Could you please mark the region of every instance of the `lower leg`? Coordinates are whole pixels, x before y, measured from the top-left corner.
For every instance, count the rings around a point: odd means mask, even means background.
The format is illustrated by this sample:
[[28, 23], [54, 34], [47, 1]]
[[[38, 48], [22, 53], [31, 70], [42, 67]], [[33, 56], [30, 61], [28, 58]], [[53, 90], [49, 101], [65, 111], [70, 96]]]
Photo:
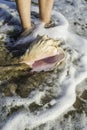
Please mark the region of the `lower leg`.
[[20, 16], [23, 29], [23, 30], [30, 29], [31, 29], [31, 20], [30, 16], [31, 18], [30, 13], [31, 0], [16, 0], [17, 5], [19, 13]]
[[39, 5], [40, 17], [41, 21], [46, 22], [44, 23], [49, 23], [51, 18], [51, 13], [53, 5], [54, 0], [39, 0]]

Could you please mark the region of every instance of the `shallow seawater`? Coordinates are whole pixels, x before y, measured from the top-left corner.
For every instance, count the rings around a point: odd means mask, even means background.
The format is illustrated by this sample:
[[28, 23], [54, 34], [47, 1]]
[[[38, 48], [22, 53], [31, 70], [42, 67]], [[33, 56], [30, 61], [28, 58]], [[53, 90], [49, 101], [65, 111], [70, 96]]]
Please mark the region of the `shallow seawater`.
[[[34, 73], [36, 74], [30, 76], [26, 75], [25, 77], [21, 76], [15, 79], [5, 83], [4, 82], [4, 86], [0, 80], [0, 91], [1, 89], [0, 98], [0, 129], [3, 130], [86, 130], [87, 128], [87, 59], [87, 40], [82, 37], [83, 36], [85, 37], [84, 32], [82, 36], [77, 35], [77, 34], [71, 32], [70, 29], [72, 27], [76, 27], [72, 25], [72, 21], [76, 17], [72, 14], [71, 20], [69, 25], [70, 16], [69, 12], [71, 6], [71, 10], [76, 9], [76, 3], [73, 7], [72, 3], [72, 0], [68, 0], [65, 2], [59, 2], [60, 6], [59, 8], [61, 12], [63, 11], [62, 7], [64, 4], [66, 9], [67, 8], [67, 13], [66, 18], [61, 16], [62, 15], [57, 12], [58, 8], [57, 7], [56, 0], [55, 2], [54, 9], [56, 10], [56, 14], [54, 10], [53, 14], [52, 12], [53, 18], [59, 19], [63, 19], [61, 26], [57, 27], [55, 35], [55, 37], [53, 33], [49, 36], [56, 38], [60, 38], [64, 40], [64, 44], [60, 45], [64, 50], [66, 54], [66, 60], [57, 68], [53, 71], [49, 72]], [[20, 21], [17, 13], [15, 3], [10, 1], [1, 0], [0, 5], [1, 10], [0, 15], [2, 16], [0, 19], [1, 19], [0, 24], [0, 37], [2, 42], [7, 41], [7, 44], [11, 42], [11, 40], [14, 41], [14, 40], [11, 35], [13, 31], [14, 36], [14, 38], [21, 29], [20, 25]], [[32, 21], [37, 23], [38, 21], [39, 20], [35, 21], [36, 17], [36, 15], [38, 19], [38, 15], [34, 12], [38, 11], [36, 6], [32, 6]], [[79, 3], [82, 10], [86, 7], [82, 5], [84, 5], [84, 0], [82, 4], [80, 0], [77, 2], [77, 6]], [[80, 33], [80, 35], [84, 31], [81, 31], [76, 25], [77, 30], [75, 30], [75, 31]], [[49, 31], [54, 31], [50, 29], [46, 32], [48, 35]], [[66, 6], [67, 2], [68, 2], [69, 6], [69, 7]], [[3, 13], [5, 14], [3, 17]], [[79, 16], [80, 18], [80, 14], [79, 12]], [[14, 26], [13, 28], [13, 24], [14, 22]], [[7, 19], [7, 21], [4, 20]], [[65, 31], [60, 31], [63, 30]]]

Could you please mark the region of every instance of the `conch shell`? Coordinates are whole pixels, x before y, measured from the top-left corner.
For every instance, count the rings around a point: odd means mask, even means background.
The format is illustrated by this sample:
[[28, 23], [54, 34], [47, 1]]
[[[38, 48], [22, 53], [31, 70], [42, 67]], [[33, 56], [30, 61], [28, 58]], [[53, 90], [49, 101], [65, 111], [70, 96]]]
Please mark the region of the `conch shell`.
[[58, 40], [59, 41], [46, 37], [48, 36], [41, 36], [43, 37], [38, 37], [36, 41], [35, 41], [31, 44], [30, 45], [26, 52], [21, 58], [21, 63], [25, 63], [25, 64], [29, 65], [30, 68], [32, 68], [32, 71], [43, 71], [41, 70], [47, 71], [51, 69], [53, 69], [56, 64], [58, 65], [59, 64], [64, 60], [65, 56], [65, 54], [62, 48], [58, 47], [59, 43], [60, 45], [62, 41]]

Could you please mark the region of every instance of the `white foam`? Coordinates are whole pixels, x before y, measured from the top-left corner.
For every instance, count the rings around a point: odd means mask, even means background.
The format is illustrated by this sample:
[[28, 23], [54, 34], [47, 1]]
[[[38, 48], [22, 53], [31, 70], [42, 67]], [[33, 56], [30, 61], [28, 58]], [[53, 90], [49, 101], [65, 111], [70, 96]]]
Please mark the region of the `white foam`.
[[[55, 16], [57, 20], [56, 21], [56, 26], [53, 28], [47, 28], [49, 29], [44, 28], [45, 25], [46, 24], [40, 21], [38, 22], [40, 23], [36, 24], [36, 28], [34, 29], [33, 33], [32, 33], [28, 36], [24, 38], [22, 38], [16, 42], [16, 46], [17, 45], [21, 43], [21, 44], [25, 44], [26, 42], [30, 42], [34, 40], [39, 34], [41, 36], [46, 35], [50, 38], [52, 38], [56, 40], [59, 39], [63, 39], [64, 41], [67, 37], [67, 30], [69, 26], [69, 23], [68, 22], [62, 14], [58, 12], [54, 11], [53, 10], [52, 15], [54, 15]], [[34, 10], [32, 9], [33, 12], [35, 10], [36, 13], [38, 10], [36, 7]]]
[[[31, 129], [48, 122], [52, 121], [56, 119], [61, 115], [68, 109], [72, 106], [76, 99], [76, 86], [80, 83], [87, 78], [87, 61], [86, 63], [87, 55], [87, 40], [77, 35], [70, 32], [69, 33], [68, 27], [69, 29], [69, 25], [65, 17], [59, 13], [57, 12], [53, 12], [53, 15], [56, 15], [56, 18], [59, 18], [61, 22], [58, 27], [52, 29], [52, 28], [47, 30], [43, 28], [43, 24], [41, 24], [33, 35], [33, 38], [35, 38], [38, 34], [43, 35], [44, 33], [48, 35], [53, 38], [57, 39], [61, 38], [65, 41], [65, 45], [63, 45], [64, 50], [65, 48], [66, 54], [66, 62], [65, 69], [60, 73], [57, 74], [60, 76], [56, 76], [57, 79], [55, 85], [56, 83], [56, 87], [54, 86], [55, 91], [57, 95], [55, 99], [53, 99], [48, 103], [44, 105], [42, 110], [38, 110], [38, 112], [36, 113], [30, 112], [26, 107], [28, 108], [30, 104], [34, 102], [39, 105], [41, 104], [41, 100], [46, 94], [46, 90], [48, 89], [48, 85], [43, 88], [43, 92], [39, 91], [40, 90], [34, 91], [33, 95], [33, 97], [31, 92], [31, 96], [25, 99], [18, 97], [7, 98], [7, 97], [2, 100], [2, 105], [10, 108], [14, 108], [16, 106], [21, 106], [21, 105], [25, 107], [25, 109], [18, 112], [10, 117], [4, 124], [1, 130], [23, 130], [26, 128]], [[59, 89], [58, 88], [59, 85], [61, 89], [60, 93], [58, 93]], [[48, 104], [52, 105], [51, 106], [49, 109]], [[30, 40], [30, 39], [31, 38], [27, 39]], [[77, 63], [74, 62], [77, 61]], [[52, 91], [54, 90], [52, 89], [51, 89]]]
[[[74, 67], [73, 63], [71, 63], [71, 65], [69, 69], [70, 73], [70, 76], [65, 76], [67, 74], [62, 73], [64, 74], [65, 77], [64, 78], [60, 77], [61, 80], [62, 78], [62, 82], [60, 82], [62, 89], [61, 95], [57, 98], [56, 103], [53, 107], [40, 113], [41, 114], [33, 115], [29, 114], [28, 116], [29, 112], [21, 112], [15, 116], [8, 120], [6, 124], [2, 130], [14, 130], [18, 129], [20, 130], [24, 130], [25, 126], [28, 128], [32, 128], [47, 122], [55, 119], [68, 109], [71, 105], [72, 106], [75, 101], [76, 97], [75, 90], [77, 85], [84, 80], [87, 76], [87, 64], [85, 58], [87, 58], [86, 49], [87, 45], [87, 41], [76, 35], [72, 34], [68, 32], [69, 34], [69, 38], [67, 40], [66, 45], [68, 45], [73, 49], [77, 49], [79, 56], [82, 54], [84, 54], [82, 58], [80, 59], [82, 60], [81, 63], [83, 66], [83, 68], [81, 68], [80, 69], [78, 74], [76, 76], [76, 74], [78, 71], [78, 69]], [[17, 124], [21, 124], [19, 123], [23, 122], [22, 125], [22, 127]], [[81, 44], [83, 44], [85, 45], [80, 48], [80, 46]], [[18, 104], [20, 105], [20, 101]], [[83, 70], [84, 67], [84, 72]], [[16, 102], [17, 104], [17, 99]], [[84, 52], [83, 50], [84, 48]], [[67, 67], [66, 69], [68, 69]], [[80, 70], [82, 69], [82, 71]], [[66, 73], [66, 70], [65, 71]], [[59, 98], [60, 97], [62, 98]], [[24, 101], [25, 103], [25, 100]]]

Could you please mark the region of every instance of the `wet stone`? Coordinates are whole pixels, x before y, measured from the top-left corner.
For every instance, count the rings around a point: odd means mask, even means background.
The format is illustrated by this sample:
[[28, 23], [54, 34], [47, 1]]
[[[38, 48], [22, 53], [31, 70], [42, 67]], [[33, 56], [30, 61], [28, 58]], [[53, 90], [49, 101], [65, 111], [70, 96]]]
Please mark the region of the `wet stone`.
[[87, 100], [87, 90], [86, 90], [82, 93], [81, 98]]

